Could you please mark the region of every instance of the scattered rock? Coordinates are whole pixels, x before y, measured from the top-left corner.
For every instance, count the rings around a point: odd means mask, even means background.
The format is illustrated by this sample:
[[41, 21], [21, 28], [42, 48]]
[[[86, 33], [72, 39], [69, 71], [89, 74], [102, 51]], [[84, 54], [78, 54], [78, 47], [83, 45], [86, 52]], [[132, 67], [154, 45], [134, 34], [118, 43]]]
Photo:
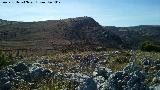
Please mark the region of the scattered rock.
[[91, 78], [87, 78], [78, 88], [78, 90], [98, 90], [97, 87], [97, 85], [95, 81]]
[[101, 76], [98, 76], [93, 78], [94, 80], [97, 84], [97, 89], [100, 90], [104, 90], [105, 84], [105, 78]]
[[17, 64], [15, 64], [13, 68], [15, 72], [19, 72], [24, 71], [29, 69], [27, 65], [25, 63], [21, 62]]
[[112, 73], [111, 69], [103, 67], [99, 67], [98, 69], [97, 67], [93, 73], [93, 76], [101, 76], [105, 78], [106, 79], [108, 79], [109, 75]]
[[[0, 70], [0, 90], [10, 90], [12, 85], [18, 85], [23, 82], [28, 84], [29, 83], [33, 83], [32, 86], [37, 87], [33, 82], [35, 78], [36, 79], [46, 79], [54, 77], [55, 78], [62, 78], [71, 81], [76, 82], [76, 89], [81, 90], [157, 90], [159, 89], [160, 75], [160, 71], [158, 71], [160, 65], [160, 61], [153, 61], [149, 59], [143, 59], [142, 62], [143, 68], [134, 63], [130, 63], [121, 70], [120, 71], [112, 72], [112, 70], [106, 67], [101, 67], [102, 64], [98, 63], [103, 60], [103, 57], [100, 59], [96, 56], [92, 54], [90, 55], [85, 56], [77, 55], [72, 55], [72, 59], [78, 60], [76, 65], [74, 65], [71, 67], [67, 68], [67, 70], [65, 73], [60, 71], [56, 73], [49, 69], [43, 67], [49, 65], [52, 67], [55, 67], [61, 69], [67, 67], [67, 65], [61, 62], [56, 62], [52, 63], [47, 59], [42, 58], [41, 60], [29, 65], [23, 62], [20, 62], [16, 64], [7, 67], [2, 70]], [[150, 75], [153, 75], [152, 79], [153, 78], [151, 83], [155, 85], [153, 86], [147, 86], [145, 82], [148, 79]], [[150, 71], [151, 67], [155, 67], [156, 68], [154, 72], [149, 72], [144, 70], [144, 67], [147, 67]], [[91, 72], [89, 73], [83, 72], [84, 69], [88, 69], [89, 68]], [[118, 54], [120, 52], [114, 52], [114, 54]], [[105, 60], [104, 64], [107, 62]], [[95, 65], [94, 66], [94, 67], [91, 66]], [[46, 64], [48, 65], [43, 65]]]
[[142, 69], [137, 65], [133, 63], [130, 63], [122, 70], [126, 73], [130, 73], [136, 71], [141, 71]]
[[151, 59], [144, 59], [142, 62], [143, 65], [147, 66], [151, 66], [153, 63]]
[[0, 86], [0, 90], [11, 90], [11, 82], [9, 81], [5, 83], [1, 85]]
[[[10, 90], [11, 88], [11, 86], [13, 85], [17, 86], [18, 84], [24, 82], [24, 83], [28, 82], [26, 83], [31, 83], [33, 79], [40, 78], [48, 78], [54, 76], [54, 74], [51, 70], [43, 68], [41, 64], [39, 63], [35, 63], [31, 65], [30, 66], [22, 62], [19, 62], [19, 63], [12, 65], [14, 66], [9, 66], [4, 69], [5, 70], [0, 70], [0, 90]], [[12, 85], [10, 84], [12, 83]]]
[[39, 64], [48, 64], [49, 62], [49, 60], [45, 59], [38, 61]]
[[79, 73], [65, 73], [64, 77], [65, 75], [65, 79], [66, 78], [72, 81], [75, 81], [80, 83], [84, 82], [85, 79], [89, 78], [89, 76]]
[[150, 86], [150, 90], [160, 90], [160, 85], [156, 85], [158, 86]]
[[72, 55], [71, 57], [75, 60], [81, 60], [82, 58], [82, 56], [80, 55]]
[[132, 63], [132, 64], [127, 65], [123, 70], [123, 71], [116, 72], [112, 74], [111, 74], [106, 83], [107, 85], [107, 89], [110, 90], [148, 90], [147, 84], [146, 86], [144, 82], [145, 78], [145, 75], [138, 66]]

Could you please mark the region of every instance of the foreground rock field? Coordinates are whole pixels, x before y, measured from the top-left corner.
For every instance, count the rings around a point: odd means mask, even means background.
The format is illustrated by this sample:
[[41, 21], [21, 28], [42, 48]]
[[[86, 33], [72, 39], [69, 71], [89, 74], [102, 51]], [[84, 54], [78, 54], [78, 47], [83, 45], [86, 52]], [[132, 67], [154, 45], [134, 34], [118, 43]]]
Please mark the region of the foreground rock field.
[[0, 90], [57, 90], [160, 90], [160, 53], [147, 52], [133, 51], [104, 51], [102, 52], [82, 52], [58, 53], [53, 55], [49, 55], [38, 57], [39, 56], [31, 57], [27, 57], [20, 59], [14, 64], [3, 68], [0, 72]]

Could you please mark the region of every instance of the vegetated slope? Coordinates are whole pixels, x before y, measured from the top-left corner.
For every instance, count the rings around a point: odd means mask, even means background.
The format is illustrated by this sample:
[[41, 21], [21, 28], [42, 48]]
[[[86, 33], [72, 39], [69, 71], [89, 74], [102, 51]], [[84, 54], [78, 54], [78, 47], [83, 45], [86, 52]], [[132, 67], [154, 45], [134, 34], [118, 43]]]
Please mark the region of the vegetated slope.
[[110, 30], [120, 37], [123, 42], [123, 47], [126, 48], [133, 49], [137, 49], [142, 42], [147, 41], [153, 42], [157, 44], [159, 44], [160, 42], [160, 25], [139, 25], [141, 26], [125, 27], [118, 27], [110, 26], [106, 26], [105, 29]]
[[121, 39], [111, 31], [105, 29], [100, 25], [94, 19], [90, 17], [79, 17], [75, 18], [72, 18], [60, 20], [38, 21], [40, 22], [17, 22], [12, 24], [8, 24], [0, 26], [0, 43], [1, 41], [0, 47], [3, 48], [10, 49], [8, 48], [15, 49], [53, 49], [61, 47], [74, 45], [79, 46], [91, 46], [89, 45], [104, 46], [117, 48], [121, 47], [122, 43]]

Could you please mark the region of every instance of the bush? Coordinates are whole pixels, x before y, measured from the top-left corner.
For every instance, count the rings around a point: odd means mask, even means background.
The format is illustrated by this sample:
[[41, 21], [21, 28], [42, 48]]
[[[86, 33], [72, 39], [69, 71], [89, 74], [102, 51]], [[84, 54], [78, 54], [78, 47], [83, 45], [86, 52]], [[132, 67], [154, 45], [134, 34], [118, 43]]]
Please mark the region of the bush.
[[11, 54], [5, 54], [1, 49], [0, 51], [0, 69], [2, 69], [2, 68], [7, 66], [13, 63], [13, 58]]
[[151, 51], [156, 52], [160, 52], [160, 45], [156, 45], [153, 43], [146, 41], [147, 42], [143, 42], [140, 47], [140, 48], [142, 51], [146, 51], [151, 52]]

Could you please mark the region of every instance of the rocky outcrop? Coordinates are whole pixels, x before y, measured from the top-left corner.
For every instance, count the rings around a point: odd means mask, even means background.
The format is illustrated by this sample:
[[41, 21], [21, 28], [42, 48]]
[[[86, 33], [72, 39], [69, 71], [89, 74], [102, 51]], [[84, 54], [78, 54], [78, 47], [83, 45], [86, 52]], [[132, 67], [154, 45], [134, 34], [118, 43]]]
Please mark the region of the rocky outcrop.
[[0, 71], [0, 89], [3, 90], [9, 90], [13, 87], [11, 86], [16, 86], [18, 84], [27, 82], [28, 83], [32, 83], [33, 80], [37, 78], [44, 78], [53, 77], [54, 75], [54, 74], [51, 70], [43, 68], [40, 64], [38, 65], [33, 64], [33, 65], [30, 66], [22, 62], [19, 62], [19, 63], [9, 66], [4, 69]]
[[145, 76], [146, 76], [144, 72], [143, 71], [142, 72], [140, 68], [133, 64], [130, 64], [124, 68], [123, 71], [119, 71], [112, 74], [110, 76], [106, 83], [109, 90], [137, 90], [135, 89], [142, 90], [149, 90], [149, 86], [148, 88], [146, 84], [145, 86], [144, 79], [145, 81]]

